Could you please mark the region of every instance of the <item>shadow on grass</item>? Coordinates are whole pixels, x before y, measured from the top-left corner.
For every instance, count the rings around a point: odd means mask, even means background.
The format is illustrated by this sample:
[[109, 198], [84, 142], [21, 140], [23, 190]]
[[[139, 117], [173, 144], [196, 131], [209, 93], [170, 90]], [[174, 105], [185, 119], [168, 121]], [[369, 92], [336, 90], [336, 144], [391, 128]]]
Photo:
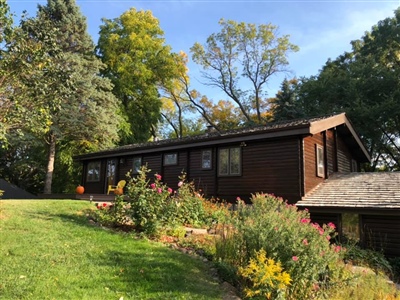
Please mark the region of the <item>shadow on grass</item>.
[[[168, 297], [181, 297], [186, 295], [185, 299], [218, 299], [220, 295], [218, 284], [212, 277], [205, 264], [201, 261], [172, 249], [155, 245], [146, 245], [144, 240], [132, 246], [132, 250], [126, 251], [122, 249], [113, 249], [119, 247], [116, 245], [108, 245], [104, 247], [104, 252], [95, 255], [88, 253], [94, 265], [101, 267], [111, 267], [113, 274], [104, 274], [104, 279], [110, 289], [139, 299], [171, 299]], [[64, 214], [47, 215], [42, 217], [49, 218], [58, 218], [63, 221], [88, 228], [92, 230], [99, 230], [104, 231], [104, 229], [91, 223], [86, 213], [81, 214]], [[114, 235], [125, 232], [115, 232], [110, 229], [109, 234]]]

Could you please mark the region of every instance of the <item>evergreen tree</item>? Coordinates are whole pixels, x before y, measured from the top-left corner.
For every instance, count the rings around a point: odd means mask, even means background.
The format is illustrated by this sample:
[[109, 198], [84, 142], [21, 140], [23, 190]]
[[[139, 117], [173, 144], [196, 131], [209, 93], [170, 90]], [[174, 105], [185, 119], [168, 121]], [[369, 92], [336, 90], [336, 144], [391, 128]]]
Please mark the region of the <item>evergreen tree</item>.
[[[25, 131], [45, 141], [48, 154], [44, 193], [51, 193], [56, 153], [59, 146], [68, 143], [77, 147], [77, 151], [94, 150], [111, 146], [118, 140], [118, 128], [119, 120], [115, 113], [118, 109], [118, 102], [111, 92], [112, 86], [109, 80], [98, 75], [104, 66], [94, 53], [94, 45], [87, 31], [86, 20], [73, 0], [48, 0], [47, 5], [43, 6], [39, 5], [37, 16], [22, 21], [21, 26], [31, 43], [36, 44], [44, 54], [44, 59], [39, 66], [40, 71], [27, 78], [22, 78], [23, 84], [29, 88], [29, 95], [32, 105], [29, 115], [35, 122]], [[28, 61], [30, 56], [24, 56], [24, 62]]]

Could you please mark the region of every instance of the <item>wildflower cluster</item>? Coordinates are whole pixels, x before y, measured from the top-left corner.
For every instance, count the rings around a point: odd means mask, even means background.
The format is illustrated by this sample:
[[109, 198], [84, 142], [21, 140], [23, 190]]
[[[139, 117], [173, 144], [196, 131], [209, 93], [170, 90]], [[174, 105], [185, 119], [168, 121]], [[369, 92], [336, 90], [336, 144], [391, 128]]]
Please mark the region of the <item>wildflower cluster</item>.
[[[341, 248], [330, 243], [332, 238], [335, 234], [335, 226], [331, 223], [322, 226], [311, 222], [309, 212], [301, 211], [279, 198], [264, 194], [256, 194], [252, 196], [252, 205], [244, 205], [240, 200], [236, 216], [232, 221], [234, 228], [231, 233], [217, 243], [217, 258], [239, 268], [247, 265], [253, 259], [253, 255], [262, 249], [266, 251], [268, 258], [280, 263], [283, 270], [289, 274], [292, 281], [287, 290], [287, 299], [306, 299], [317, 297], [328, 284], [334, 284], [338, 273]], [[233, 247], [235, 251], [227, 251], [226, 246]]]

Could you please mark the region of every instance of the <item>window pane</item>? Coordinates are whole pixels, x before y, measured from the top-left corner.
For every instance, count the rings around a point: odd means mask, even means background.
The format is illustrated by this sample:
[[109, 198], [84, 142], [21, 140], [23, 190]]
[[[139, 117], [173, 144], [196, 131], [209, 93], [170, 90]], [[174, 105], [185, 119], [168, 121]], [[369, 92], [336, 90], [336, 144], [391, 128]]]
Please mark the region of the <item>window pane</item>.
[[219, 174], [222, 175], [228, 175], [229, 157], [229, 149], [220, 149], [219, 154]]
[[205, 150], [203, 151], [202, 152], [202, 168], [205, 169], [210, 169], [211, 167], [211, 150]]
[[87, 177], [87, 181], [90, 182], [99, 181], [100, 179], [100, 162], [90, 162], [89, 164], [88, 162]]
[[133, 160], [133, 173], [138, 173], [140, 170], [142, 164], [141, 157], [135, 157]]
[[240, 148], [231, 148], [230, 151], [230, 174], [232, 175], [236, 175], [240, 174]]
[[317, 176], [322, 177], [324, 177], [324, 160], [323, 147], [319, 145], [316, 146], [316, 150], [317, 170]]
[[177, 153], [173, 153], [171, 154], [165, 154], [164, 157], [164, 165], [176, 165], [177, 163]]

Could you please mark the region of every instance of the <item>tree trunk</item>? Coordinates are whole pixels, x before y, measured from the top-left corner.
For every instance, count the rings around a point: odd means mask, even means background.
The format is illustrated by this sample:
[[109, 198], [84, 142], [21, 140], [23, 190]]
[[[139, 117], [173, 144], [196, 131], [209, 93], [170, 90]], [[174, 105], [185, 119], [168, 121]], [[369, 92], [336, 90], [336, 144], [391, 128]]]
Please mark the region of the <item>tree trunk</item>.
[[52, 182], [54, 167], [56, 148], [56, 138], [54, 134], [50, 132], [49, 140], [49, 144], [48, 161], [46, 175], [44, 189], [44, 194], [51, 194], [52, 190]]

